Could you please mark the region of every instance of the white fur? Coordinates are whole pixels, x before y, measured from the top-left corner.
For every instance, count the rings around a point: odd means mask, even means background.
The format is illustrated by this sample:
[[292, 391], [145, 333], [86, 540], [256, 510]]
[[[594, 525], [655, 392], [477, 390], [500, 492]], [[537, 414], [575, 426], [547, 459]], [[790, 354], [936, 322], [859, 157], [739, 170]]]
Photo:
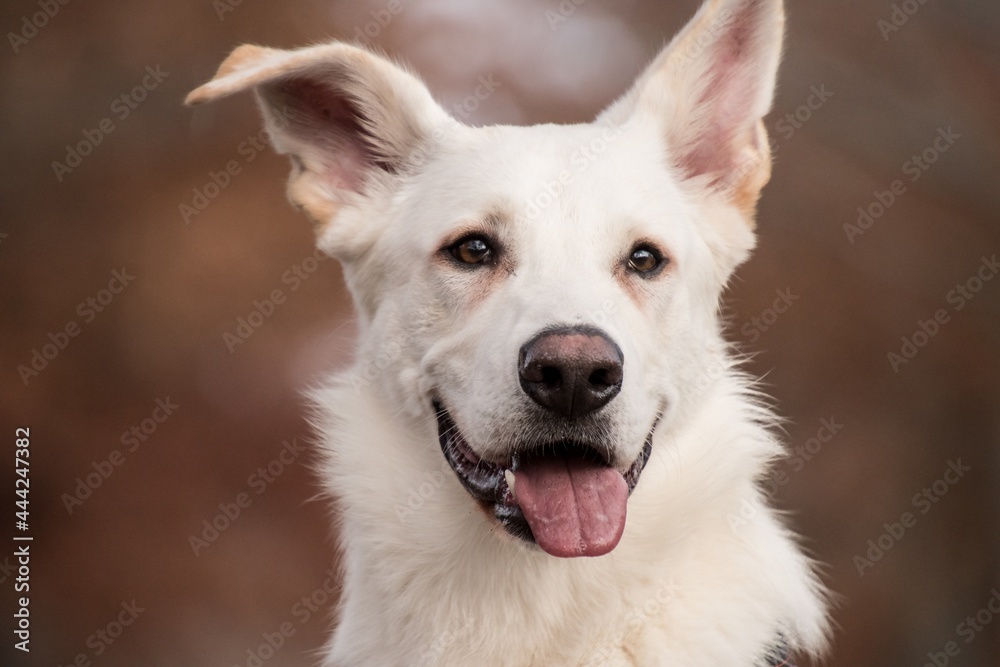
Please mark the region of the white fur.
[[[278, 149], [294, 156], [290, 197], [317, 221], [320, 247], [341, 259], [362, 323], [356, 364], [313, 394], [324, 457], [319, 473], [338, 510], [345, 574], [339, 621], [323, 664], [329, 667], [631, 665], [751, 667], [783, 635], [794, 649], [818, 654], [825, 644], [827, 623], [823, 587], [755, 483], [783, 451], [770, 428], [773, 419], [736, 369], [722, 336], [717, 304], [731, 272], [753, 249], [753, 206], [771, 165], [760, 120], [771, 104], [782, 30], [780, 0], [711, 0], [629, 91], [592, 125], [466, 128], [435, 105], [418, 80], [370, 52], [339, 44], [289, 52], [242, 46], [213, 80], [189, 98], [193, 103], [256, 87]], [[621, 347], [626, 362], [622, 393], [606, 406], [608, 459], [623, 468], [636, 458], [658, 413], [652, 456], [630, 501], [624, 537], [608, 556], [560, 560], [516, 540], [477, 507], [441, 454], [431, 400], [443, 401], [471, 447], [483, 457], [502, 457], [531, 433], [516, 431], [528, 400], [518, 385], [515, 362], [520, 345], [548, 325], [598, 325]], [[488, 231], [504, 249], [504, 269], [470, 271], [439, 261], [442, 243], [467, 228]], [[621, 274], [622, 260], [636, 241], [650, 239], [667, 250], [672, 265], [652, 281]]]

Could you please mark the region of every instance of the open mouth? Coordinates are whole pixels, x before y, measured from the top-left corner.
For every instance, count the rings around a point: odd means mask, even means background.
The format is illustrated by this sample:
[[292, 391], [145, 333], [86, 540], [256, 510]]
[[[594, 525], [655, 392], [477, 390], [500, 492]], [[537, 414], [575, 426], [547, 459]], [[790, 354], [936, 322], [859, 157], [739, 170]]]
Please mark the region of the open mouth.
[[467, 443], [446, 409], [435, 401], [440, 444], [445, 457], [465, 488], [510, 534], [537, 545], [551, 555], [561, 557], [598, 556], [606, 554], [616, 547], [624, 530], [627, 500], [650, 456], [655, 421], [638, 457], [624, 473], [611, 466], [595, 447], [574, 441], [561, 441], [512, 456], [510, 460], [499, 463], [486, 460], [477, 455]]

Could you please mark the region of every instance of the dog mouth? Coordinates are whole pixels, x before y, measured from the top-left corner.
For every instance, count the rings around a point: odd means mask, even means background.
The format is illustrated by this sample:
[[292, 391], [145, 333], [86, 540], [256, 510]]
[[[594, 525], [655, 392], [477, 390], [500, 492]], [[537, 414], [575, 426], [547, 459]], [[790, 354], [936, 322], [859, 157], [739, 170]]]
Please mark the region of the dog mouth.
[[440, 444], [444, 456], [464, 487], [511, 535], [538, 546], [550, 555], [561, 557], [601, 556], [616, 548], [624, 530], [627, 502], [651, 454], [652, 438], [658, 419], [654, 421], [640, 453], [624, 473], [612, 466], [595, 446], [575, 441], [558, 441], [515, 454], [502, 463], [485, 460], [473, 451], [442, 404], [435, 402]]

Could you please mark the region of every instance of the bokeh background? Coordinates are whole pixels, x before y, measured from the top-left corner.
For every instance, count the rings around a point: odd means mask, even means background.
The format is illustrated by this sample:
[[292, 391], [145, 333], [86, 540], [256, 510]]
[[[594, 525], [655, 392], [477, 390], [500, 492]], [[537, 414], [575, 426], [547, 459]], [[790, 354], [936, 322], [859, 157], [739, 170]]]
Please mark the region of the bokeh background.
[[[446, 107], [463, 103], [485, 76], [500, 83], [493, 95], [458, 114], [473, 124], [586, 121], [616, 95], [696, 9], [697, 0], [495, 0], [409, 0], [386, 22], [387, 0], [335, 1], [175, 0], [143, 3], [11, 0], [0, 7], [0, 143], [2, 150], [0, 241], [0, 419], [8, 453], [1, 465], [6, 512], [13, 513], [13, 432], [18, 425], [31, 427], [32, 641], [30, 658], [11, 649], [12, 542], [0, 549], [3, 630], [0, 663], [17, 665], [186, 666], [310, 665], [326, 634], [336, 590], [334, 537], [311, 474], [301, 388], [349, 360], [353, 318], [336, 263], [312, 263], [311, 227], [285, 201], [286, 160], [253, 145], [261, 126], [248, 96], [193, 110], [181, 106], [184, 93], [209, 78], [230, 49], [247, 41], [286, 48], [336, 38], [365, 41], [411, 63]], [[1000, 9], [995, 1], [793, 0], [779, 94], [768, 124], [777, 153], [773, 179], [759, 206], [760, 251], [739, 273], [726, 300], [732, 339], [757, 354], [751, 365], [778, 401], [794, 456], [773, 479], [775, 496], [825, 567], [830, 586], [843, 597], [830, 665], [924, 666], [952, 640], [959, 651], [947, 664], [986, 667], [1000, 664], [1000, 618], [987, 610], [1000, 586], [1000, 281], [989, 261], [1000, 252]], [[230, 350], [224, 338], [276, 287], [288, 297], [245, 342]], [[190, 541], [243, 493], [250, 502], [219, 536], [199, 547]], [[87, 136], [101, 138], [70, 172], [53, 166]], [[101, 484], [79, 503], [66, 502], [88, 478]], [[209, 185], [231, 160], [239, 169], [222, 188]], [[46, 347], [51, 358], [37, 375], [21, 374]], [[907, 511], [915, 517], [901, 536], [884, 535]], [[106, 290], [116, 270], [132, 277], [119, 294]], [[265, 642], [284, 626], [287, 636], [273, 652]], [[294, 291], [284, 277], [298, 267], [303, 276]], [[945, 482], [951, 463], [970, 470]], [[874, 214], [856, 231], [860, 207]], [[304, 601], [327, 601], [307, 615]], [[177, 405], [167, 417], [156, 401]], [[832, 439], [822, 420], [838, 424]]]

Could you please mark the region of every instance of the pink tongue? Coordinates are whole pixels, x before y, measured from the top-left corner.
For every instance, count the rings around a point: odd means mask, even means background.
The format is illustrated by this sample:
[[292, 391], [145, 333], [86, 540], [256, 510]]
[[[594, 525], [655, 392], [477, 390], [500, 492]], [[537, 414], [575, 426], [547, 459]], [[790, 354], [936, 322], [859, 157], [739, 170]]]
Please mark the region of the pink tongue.
[[559, 557], [601, 556], [616, 548], [624, 530], [628, 490], [625, 480], [619, 472], [611, 468], [575, 458], [550, 457], [528, 463], [515, 473], [515, 498], [531, 528], [538, 545], [548, 554]]

